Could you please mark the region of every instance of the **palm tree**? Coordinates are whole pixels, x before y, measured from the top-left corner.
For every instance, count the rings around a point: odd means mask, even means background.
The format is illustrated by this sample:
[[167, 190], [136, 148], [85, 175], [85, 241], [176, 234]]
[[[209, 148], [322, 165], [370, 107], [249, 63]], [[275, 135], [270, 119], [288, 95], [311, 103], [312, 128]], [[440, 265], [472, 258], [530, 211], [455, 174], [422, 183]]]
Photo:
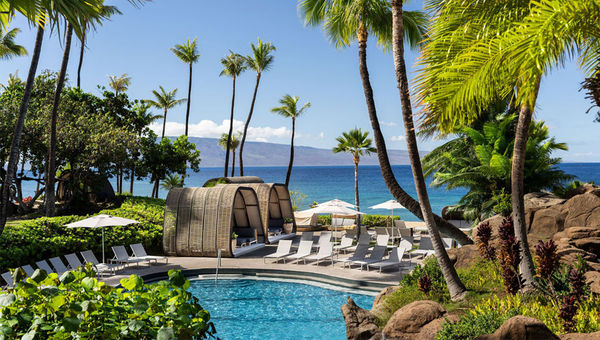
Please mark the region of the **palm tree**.
[[[239, 138], [241, 133], [239, 132], [236, 134], [231, 135], [229, 134], [223, 133], [221, 137], [220, 137], [218, 141], [218, 145], [222, 147], [228, 154], [231, 150], [232, 156], [232, 161], [231, 176], [234, 177], [235, 175], [235, 151], [240, 144], [240, 140]], [[224, 177], [228, 177], [226, 173]]]
[[192, 70], [193, 64], [197, 62], [200, 56], [198, 53], [197, 44], [197, 38], [194, 38], [193, 42], [188, 39], [186, 43], [182, 44], [175, 45], [171, 50], [180, 60], [189, 65], [189, 83], [188, 88], [187, 107], [186, 111], [185, 132], [185, 136], [188, 136], [188, 131], [190, 111], [191, 98], [192, 80]]
[[508, 6], [492, 1], [481, 1], [471, 4], [456, 0], [442, 1], [436, 0], [431, 2], [440, 25], [433, 24], [423, 60], [423, 71], [420, 76], [419, 96], [426, 105], [426, 112], [428, 119], [435, 121], [443, 131], [450, 131], [455, 124], [468, 124], [490, 103], [511, 93], [516, 93], [513, 105], [519, 108], [512, 162], [511, 177], [512, 205], [516, 237], [520, 244], [521, 259], [520, 269], [527, 289], [533, 285], [534, 267], [528, 243], [524, 211], [524, 172], [528, 134], [542, 77], [552, 68], [563, 64], [564, 60], [574, 54], [575, 49], [579, 51], [581, 64], [588, 73], [592, 72], [600, 63], [597, 57], [597, 23], [600, 19], [600, 3], [596, 0], [567, 1], [563, 2], [547, 0], [532, 2], [508, 2]]
[[15, 43], [15, 39], [17, 35], [20, 31], [17, 27], [6, 32], [6, 34], [2, 34], [2, 30], [0, 30], [0, 59], [6, 60], [15, 57], [28, 55], [26, 49], [22, 46]]
[[258, 89], [261, 77], [263, 71], [267, 71], [273, 63], [274, 57], [271, 53], [277, 49], [269, 42], [263, 43], [259, 37], [257, 45], [251, 44], [252, 54], [246, 57], [248, 67], [256, 72], [256, 82], [250, 109], [244, 128], [240, 146], [239, 159], [240, 157], [240, 175], [244, 176], [243, 161], [243, 150], [245, 142], [247, 136], [247, 132], [252, 116]]
[[[372, 146], [372, 140], [368, 137], [369, 133], [365, 132], [363, 133], [361, 129], [356, 128], [344, 133], [343, 131], [342, 136], [336, 138], [338, 144], [333, 149], [333, 153], [338, 153], [343, 152], [352, 154], [354, 165], [354, 176], [355, 202], [356, 210], [360, 212], [358, 181], [358, 166], [360, 161], [360, 157], [366, 155], [377, 152], [376, 148]], [[357, 215], [357, 223], [358, 221], [360, 215]]]
[[109, 87], [113, 89], [115, 93], [116, 97], [119, 93], [127, 91], [128, 88], [131, 82], [131, 77], [130, 77], [125, 73], [120, 76], [110, 75], [108, 76], [109, 82]]
[[169, 92], [168, 92], [161, 86], [159, 86], [160, 92], [153, 90], [153, 95], [155, 96], [155, 100], [146, 100], [145, 102], [154, 107], [164, 110], [163, 121], [163, 125], [161, 138], [165, 138], [165, 130], [166, 126], [167, 114], [168, 109], [172, 108], [186, 101], [186, 99], [176, 99], [176, 94], [178, 89], [175, 89]]
[[168, 191], [169, 191], [174, 188], [184, 187], [183, 186], [183, 178], [177, 174], [168, 174], [165, 179], [161, 182], [161, 187]]
[[271, 112], [278, 114], [284, 117], [292, 119], [292, 132], [291, 136], [290, 157], [285, 183], [286, 187], [289, 186], [294, 157], [294, 149], [295, 127], [296, 118], [303, 114], [305, 110], [311, 106], [310, 102], [305, 103], [300, 109], [298, 103], [299, 98], [297, 95], [293, 97], [287, 94], [278, 102], [283, 106], [272, 108]]
[[[232, 77], [232, 97], [231, 110], [229, 124], [229, 129], [228, 136], [229, 142], [226, 143], [227, 148], [226, 153], [224, 171], [224, 177], [226, 177], [228, 172], [229, 160], [229, 147], [231, 140], [233, 131], [234, 109], [235, 101], [236, 79], [241, 73], [247, 69], [246, 59], [242, 56], [238, 54], [231, 52], [226, 57], [221, 59], [221, 64], [223, 65], [223, 69], [220, 74], [220, 76], [228, 76]], [[235, 163], [235, 158], [233, 158], [233, 163]]]
[[[349, 46], [353, 41], [358, 40], [359, 60], [359, 69], [361, 77], [368, 111], [373, 131], [373, 135], [377, 150], [377, 154], [383, 178], [394, 198], [416, 216], [423, 220], [423, 215], [419, 202], [411, 197], [398, 183], [393, 173], [387, 152], [386, 144], [379, 123], [366, 61], [367, 41], [370, 31], [378, 40], [378, 44], [385, 49], [388, 49], [392, 39], [392, 15], [387, 1], [381, 0], [366, 0], [362, 1], [342, 0], [303, 0], [299, 5], [307, 25], [315, 26], [322, 24], [332, 42], [340, 48]], [[403, 11], [405, 40], [413, 47], [417, 47], [423, 34], [426, 21], [425, 15], [419, 11]], [[473, 244], [472, 240], [455, 226], [435, 214], [434, 216], [438, 229], [443, 233], [453, 238], [461, 244]]]

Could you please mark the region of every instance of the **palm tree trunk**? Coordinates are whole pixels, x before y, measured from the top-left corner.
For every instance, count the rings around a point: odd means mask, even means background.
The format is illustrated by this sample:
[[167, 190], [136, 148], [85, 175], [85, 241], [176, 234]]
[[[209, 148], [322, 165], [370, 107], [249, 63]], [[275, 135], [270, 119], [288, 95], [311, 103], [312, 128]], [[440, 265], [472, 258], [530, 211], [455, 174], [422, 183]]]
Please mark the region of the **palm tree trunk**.
[[72, 25], [68, 24], [62, 63], [57, 82], [57, 86], [53, 101], [53, 105], [51, 113], [50, 138], [48, 153], [45, 196], [46, 206], [46, 216], [51, 217], [55, 215], [55, 189], [56, 167], [56, 147], [57, 143], [56, 136], [56, 127], [61, 94], [64, 86], [67, 68], [69, 59], [73, 29]]
[[[233, 79], [232, 90], [232, 100], [231, 107], [230, 120], [226, 150], [225, 162], [224, 171], [224, 177], [227, 177], [229, 163], [230, 147], [232, 137], [233, 129], [234, 108], [235, 102], [236, 79], [235, 75], [231, 78]], [[235, 159], [233, 159], [233, 164], [235, 161]], [[233, 157], [235, 157], [234, 153], [233, 152]], [[232, 172], [233, 174], [233, 169]]]
[[515, 133], [515, 139], [513, 151], [513, 159], [511, 173], [511, 182], [512, 204], [515, 236], [520, 245], [520, 254], [521, 258], [520, 265], [520, 269], [525, 287], [532, 287], [534, 278], [534, 266], [529, 246], [527, 235], [527, 228], [525, 219], [524, 198], [524, 171], [525, 165], [527, 140], [538, 91], [539, 91], [540, 79], [537, 79], [537, 81], [532, 103], [527, 102], [522, 104]]
[[164, 138], [165, 136], [165, 132], [167, 116], [167, 108], [164, 109], [164, 114], [163, 125], [162, 134], [161, 138]]
[[10, 198], [10, 183], [12, 183], [18, 165], [19, 155], [19, 147], [22, 134], [24, 127], [27, 109], [31, 95], [41, 51], [42, 44], [43, 40], [44, 30], [43, 26], [38, 26], [32, 59], [20, 109], [11, 143], [10, 151], [5, 178], [3, 183], [2, 194], [0, 201], [0, 236], [6, 223]]
[[423, 215], [433, 246], [436, 257], [446, 282], [450, 295], [453, 300], [459, 300], [464, 298], [466, 290], [449, 258], [434, 220], [432, 209], [430, 204], [425, 180], [422, 169], [415, 131], [407, 77], [404, 56], [404, 36], [402, 14], [402, 0], [392, 0], [393, 28], [393, 52], [395, 71], [401, 102], [402, 114], [404, 123], [407, 147], [413, 175], [415, 186]]
[[84, 27], [82, 34], [82, 38], [80, 39], [81, 43], [81, 44], [78, 67], [77, 74], [77, 88], [80, 88], [81, 84], [81, 72], [84, 55], [86, 36], [86, 31]]
[[233, 149], [232, 152], [232, 161], [231, 176], [234, 177], [235, 177], [235, 149]]
[[247, 135], [247, 131], [251, 120], [255, 103], [256, 98], [261, 76], [261, 73], [257, 73], [256, 82], [250, 109], [248, 117], [244, 127], [244, 129], [240, 146], [239, 158], [240, 162], [239, 167], [240, 176], [244, 176], [243, 161], [243, 151]]
[[290, 158], [288, 168], [286, 175], [286, 176], [285, 184], [287, 188], [289, 185], [292, 170], [294, 157], [294, 147], [295, 127], [295, 117], [292, 117], [292, 132], [291, 139]]
[[[355, 199], [355, 206], [356, 210], [360, 212], [359, 194], [358, 183], [358, 169], [359, 159], [356, 155], [354, 158], [354, 179]], [[357, 214], [356, 219], [356, 223], [359, 227], [360, 223], [360, 214]]]
[[133, 195], [134, 180], [135, 176], [135, 164], [133, 164], [130, 170], [130, 193]]
[[186, 117], [185, 132], [185, 136], [188, 136], [189, 121], [190, 113], [191, 98], [192, 82], [192, 63], [190, 63], [189, 66], [189, 78], [188, 95], [187, 102]]
[[[398, 183], [393, 173], [388, 156], [385, 141], [380, 126], [373, 97], [373, 91], [370, 83], [368, 69], [366, 62], [366, 36], [363, 41], [359, 38], [359, 67], [369, 115], [373, 131], [373, 135], [377, 150], [377, 155], [382, 175], [388, 189], [395, 199], [408, 210], [423, 221], [423, 215], [419, 203], [408, 194], [402, 188]], [[474, 243], [471, 239], [459, 229], [450, 223], [438, 216], [434, 214], [434, 218], [439, 230], [443, 233], [451, 237], [462, 245]]]

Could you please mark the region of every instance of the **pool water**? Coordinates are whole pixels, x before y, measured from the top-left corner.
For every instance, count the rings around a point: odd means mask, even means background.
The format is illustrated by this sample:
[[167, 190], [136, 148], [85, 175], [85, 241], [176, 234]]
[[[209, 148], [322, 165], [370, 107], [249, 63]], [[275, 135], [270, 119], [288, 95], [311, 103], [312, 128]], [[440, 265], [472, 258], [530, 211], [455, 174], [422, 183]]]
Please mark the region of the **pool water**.
[[216, 283], [212, 280], [197, 280], [191, 282], [190, 291], [198, 298], [202, 307], [210, 312], [212, 321], [215, 325], [218, 337], [224, 340], [241, 339], [275, 339], [280, 340], [291, 339], [346, 339], [344, 321], [340, 308], [346, 301], [348, 296], [352, 297], [358, 306], [369, 310], [374, 300], [373, 296], [343, 292], [300, 283], [260, 280], [226, 279]]

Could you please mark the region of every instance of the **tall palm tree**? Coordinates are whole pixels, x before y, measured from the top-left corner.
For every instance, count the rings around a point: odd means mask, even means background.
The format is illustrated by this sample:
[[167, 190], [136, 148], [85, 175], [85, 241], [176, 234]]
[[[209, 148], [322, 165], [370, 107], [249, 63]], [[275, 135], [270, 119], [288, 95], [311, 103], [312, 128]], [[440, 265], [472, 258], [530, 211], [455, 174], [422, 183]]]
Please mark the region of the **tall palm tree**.
[[[231, 111], [230, 115], [228, 136], [229, 142], [225, 143], [227, 148], [226, 153], [224, 171], [224, 177], [226, 177], [228, 172], [229, 160], [229, 147], [232, 136], [233, 131], [234, 109], [235, 103], [236, 81], [237, 77], [244, 71], [247, 69], [246, 59], [242, 56], [231, 51], [230, 50], [230, 54], [220, 60], [224, 70], [221, 71], [220, 76], [228, 76], [232, 77], [232, 96]], [[235, 163], [235, 157], [232, 162]]]
[[155, 98], [155, 100], [146, 100], [145, 102], [154, 107], [164, 110], [163, 119], [163, 125], [161, 138], [165, 138], [165, 132], [167, 116], [168, 109], [172, 108], [186, 101], [186, 99], [176, 99], [176, 96], [178, 89], [175, 89], [169, 92], [168, 92], [161, 86], [159, 86], [160, 92], [154, 90], [152, 91]]
[[[377, 150], [377, 154], [383, 179], [394, 198], [418, 218], [423, 219], [423, 215], [418, 201], [413, 199], [398, 183], [393, 173], [387, 152], [386, 144], [380, 127], [370, 81], [366, 58], [368, 34], [374, 35], [383, 49], [388, 49], [392, 39], [392, 15], [387, 1], [381, 0], [366, 0], [362, 1], [344, 0], [303, 0], [299, 5], [307, 25], [316, 26], [322, 24], [330, 39], [339, 48], [348, 47], [354, 41], [358, 41], [359, 63], [359, 68], [369, 116], [373, 131], [373, 135]], [[419, 11], [403, 11], [405, 40], [410, 43], [411, 47], [417, 47], [422, 38], [426, 21], [425, 15]], [[461, 244], [473, 244], [472, 240], [455, 226], [438, 216], [434, 215], [437, 226], [441, 232], [453, 238]]]
[[420, 76], [419, 96], [427, 106], [427, 119], [435, 121], [443, 131], [450, 131], [455, 124], [466, 124], [475, 119], [490, 103], [511, 93], [516, 92], [514, 104], [519, 110], [513, 153], [511, 177], [512, 206], [516, 237], [520, 244], [521, 259], [520, 269], [527, 288], [533, 285], [534, 267], [528, 243], [524, 211], [524, 170], [528, 133], [538, 94], [541, 78], [552, 68], [560, 65], [577, 50], [584, 70], [590, 73], [600, 64], [597, 55], [598, 28], [597, 23], [600, 19], [600, 1], [594, 0], [568, 1], [564, 2], [551, 0], [500, 3], [493, 1], [480, 1], [470, 4], [457, 0], [430, 0], [439, 25], [433, 25]]
[[298, 103], [299, 97], [287, 94], [281, 98], [279, 102], [282, 105], [271, 109], [271, 112], [278, 114], [284, 117], [292, 119], [292, 132], [291, 136], [290, 157], [288, 168], [286, 175], [285, 185], [289, 186], [294, 157], [294, 149], [295, 127], [296, 119], [301, 115], [311, 106], [310, 102], [305, 103], [303, 106], [299, 107]]
[[186, 113], [185, 130], [185, 136], [188, 136], [188, 130], [190, 111], [191, 98], [192, 80], [192, 70], [193, 64], [197, 62], [200, 56], [198, 53], [197, 44], [197, 38], [194, 38], [193, 42], [188, 39], [185, 43], [176, 45], [171, 50], [180, 60], [189, 65], [189, 77], [188, 92]]
[[244, 176], [243, 161], [243, 150], [245, 142], [247, 136], [247, 132], [252, 116], [262, 72], [269, 70], [273, 63], [274, 57], [271, 53], [277, 49], [269, 42], [263, 43], [259, 37], [257, 45], [251, 44], [252, 54], [247, 56], [246, 59], [248, 67], [256, 72], [256, 82], [250, 109], [244, 128], [240, 146], [239, 159], [240, 157], [240, 175]]
[[[236, 134], [232, 134], [232, 135], [224, 133], [222, 135], [218, 141], [218, 145], [222, 147], [228, 154], [231, 150], [232, 156], [232, 160], [231, 177], [235, 177], [235, 152], [240, 143], [240, 139], [239, 138], [240, 134], [239, 132]], [[228, 177], [226, 173], [224, 177]]]
[[[344, 133], [343, 131], [342, 136], [336, 138], [338, 144], [333, 149], [333, 153], [338, 153], [343, 152], [352, 154], [354, 165], [354, 176], [355, 202], [356, 210], [360, 211], [358, 180], [358, 167], [361, 156], [367, 155], [378, 152], [376, 148], [372, 146], [372, 140], [368, 138], [369, 132], [364, 132], [364, 134], [360, 128], [356, 128]], [[359, 218], [360, 215], [357, 215], [357, 223]]]
[[127, 91], [127, 90], [131, 83], [131, 77], [130, 77], [125, 73], [120, 76], [110, 75], [108, 76], [109, 82], [109, 87], [113, 89], [116, 95], [120, 94], [119, 93]]
[[432, 243], [436, 257], [444, 276], [450, 295], [452, 299], [463, 299], [466, 292], [466, 288], [460, 279], [444, 248], [441, 236], [435, 222], [431, 205], [429, 199], [418, 148], [414, 124], [405, 62], [404, 57], [404, 29], [402, 0], [391, 0], [392, 10], [393, 54], [395, 71], [400, 98], [405, 131], [405, 137], [415, 185], [421, 209]]
[[17, 35], [20, 31], [17, 27], [8, 31], [4, 35], [0, 29], [0, 59], [6, 60], [15, 57], [28, 55], [26, 49], [22, 46], [15, 43], [15, 39]]

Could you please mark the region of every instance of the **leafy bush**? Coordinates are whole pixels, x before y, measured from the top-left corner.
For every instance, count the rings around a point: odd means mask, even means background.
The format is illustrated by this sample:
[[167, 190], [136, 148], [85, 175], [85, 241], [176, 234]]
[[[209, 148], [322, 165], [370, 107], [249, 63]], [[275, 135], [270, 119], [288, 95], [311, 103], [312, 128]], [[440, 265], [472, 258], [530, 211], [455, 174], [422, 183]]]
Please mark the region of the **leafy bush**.
[[331, 225], [332, 220], [331, 215], [319, 215], [317, 216], [318, 222], [319, 224], [324, 225]]
[[[362, 223], [368, 227], [368, 228], [373, 227], [390, 226], [391, 221], [393, 217], [386, 215], [363, 215], [362, 218]], [[399, 220], [402, 218], [399, 216], [393, 216], [394, 221], [395, 220]]]
[[205, 339], [216, 332], [210, 318], [210, 314], [201, 307], [197, 298], [187, 291], [190, 284], [180, 271], [169, 270], [169, 280], [148, 285], [144, 284], [143, 279], [135, 275], [121, 280], [122, 288], [114, 288], [94, 278], [94, 273], [81, 270], [64, 273], [59, 279], [55, 273], [47, 275], [43, 270], [38, 269], [35, 274], [24, 282], [19, 282], [15, 288], [0, 293], [0, 333], [7, 338], [38, 339], [96, 338], [103, 339], [176, 339]]
[[488, 309], [475, 311], [470, 311], [465, 315], [456, 323], [451, 323], [447, 322], [443, 324], [441, 329], [436, 336], [436, 340], [468, 340], [484, 334], [490, 334], [500, 327], [504, 321], [508, 320], [510, 317], [518, 315], [518, 311], [515, 309], [510, 310], [506, 313], [500, 313], [496, 311]]
[[[33, 220], [23, 221], [20, 225], [12, 226], [7, 226], [0, 237], [0, 272], [4, 272], [9, 268], [13, 268], [44, 259], [89, 249], [100, 255], [102, 250], [101, 237], [101, 229], [77, 228], [69, 229], [63, 225], [86, 218], [86, 216], [64, 216], [50, 218], [40, 218]], [[126, 245], [136, 243], [141, 243], [152, 253], [162, 253], [162, 229], [164, 214], [164, 200], [160, 200], [140, 197], [129, 197], [118, 209], [104, 210], [99, 213], [138, 220], [139, 224], [121, 227], [109, 227], [105, 229], [105, 243], [107, 250], [113, 245]]]

